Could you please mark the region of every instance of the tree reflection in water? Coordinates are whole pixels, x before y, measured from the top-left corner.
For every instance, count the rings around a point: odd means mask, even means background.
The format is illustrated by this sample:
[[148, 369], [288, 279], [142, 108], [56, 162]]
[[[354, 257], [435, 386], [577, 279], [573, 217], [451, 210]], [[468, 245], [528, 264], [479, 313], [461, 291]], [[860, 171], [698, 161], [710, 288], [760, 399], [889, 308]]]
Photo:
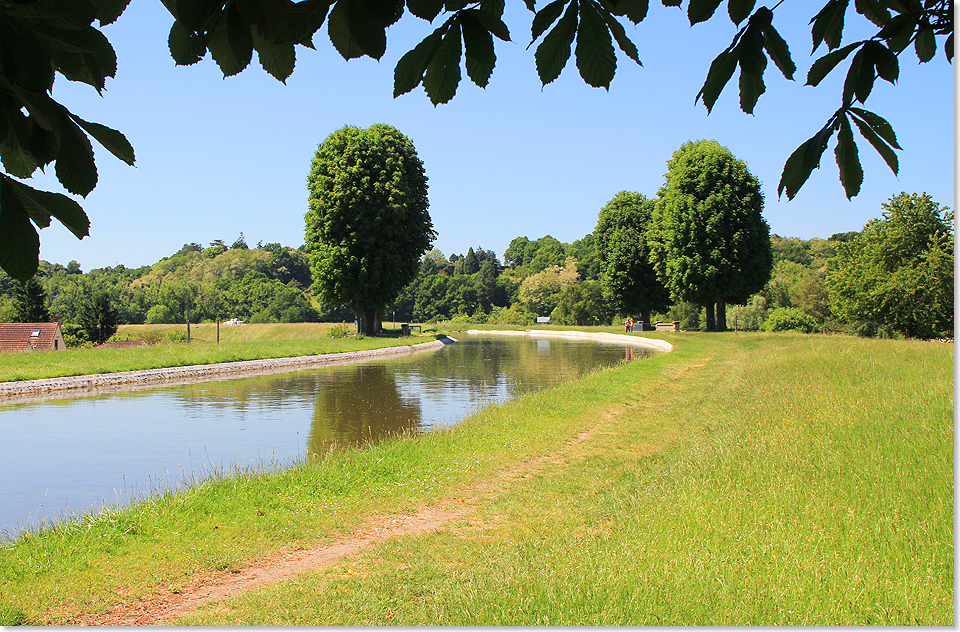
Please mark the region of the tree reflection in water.
[[315, 458], [324, 454], [332, 447], [338, 445], [354, 446], [378, 441], [386, 437], [416, 430], [421, 417], [421, 408], [416, 399], [404, 400], [396, 383], [394, 371], [388, 371], [385, 365], [360, 365], [320, 375], [320, 386], [317, 390], [308, 443], [308, 458]]
[[573, 380], [596, 369], [649, 353], [630, 347], [558, 340], [469, 337], [435, 352], [280, 374], [219, 380], [109, 394], [75, 393], [73, 398], [53, 399], [0, 407], [0, 532], [15, 533], [20, 525], [93, 506], [126, 502], [129, 491], [160, 489], [203, 478], [212, 471], [230, 472], [233, 467], [285, 466], [301, 457], [324, 456], [333, 445], [356, 446], [404, 433], [450, 428], [485, 406]]

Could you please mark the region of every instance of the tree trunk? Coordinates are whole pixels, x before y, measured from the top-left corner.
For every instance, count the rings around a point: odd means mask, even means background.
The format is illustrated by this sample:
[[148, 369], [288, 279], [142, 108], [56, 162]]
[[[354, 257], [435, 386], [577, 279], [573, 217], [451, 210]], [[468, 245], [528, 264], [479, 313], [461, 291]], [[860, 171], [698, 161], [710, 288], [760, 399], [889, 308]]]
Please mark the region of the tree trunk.
[[647, 310], [640, 310], [640, 319], [644, 324], [644, 330], [650, 330], [650, 312]]
[[716, 325], [718, 331], [727, 331], [726, 318], [726, 304], [724, 300], [717, 301]]
[[706, 313], [706, 331], [715, 331], [714, 306], [714, 302], [709, 302], [705, 305]]
[[365, 334], [366, 327], [365, 326], [365, 321], [366, 313], [363, 305], [358, 304], [354, 306], [356, 316], [357, 328], [357, 334]]
[[358, 325], [358, 333], [364, 335], [375, 335], [382, 330], [382, 324], [376, 309], [366, 307], [362, 305], [355, 306]]

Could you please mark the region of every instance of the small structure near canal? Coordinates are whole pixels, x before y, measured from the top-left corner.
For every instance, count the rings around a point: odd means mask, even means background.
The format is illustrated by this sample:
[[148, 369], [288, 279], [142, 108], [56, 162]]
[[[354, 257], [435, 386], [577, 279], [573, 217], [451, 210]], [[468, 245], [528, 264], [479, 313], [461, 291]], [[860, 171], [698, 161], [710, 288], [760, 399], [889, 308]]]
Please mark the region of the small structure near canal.
[[47, 350], [62, 351], [66, 348], [59, 321], [50, 323], [0, 323], [0, 352], [43, 351]]

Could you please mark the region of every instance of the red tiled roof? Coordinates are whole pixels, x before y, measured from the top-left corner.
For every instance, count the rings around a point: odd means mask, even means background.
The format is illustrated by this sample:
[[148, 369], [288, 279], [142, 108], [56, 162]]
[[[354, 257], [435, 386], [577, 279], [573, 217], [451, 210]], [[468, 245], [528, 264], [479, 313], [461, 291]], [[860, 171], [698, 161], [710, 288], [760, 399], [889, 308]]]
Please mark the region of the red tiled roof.
[[57, 350], [64, 350], [64, 345], [59, 323], [0, 323], [0, 352], [18, 352], [34, 350], [50, 350], [55, 348], [55, 341]]

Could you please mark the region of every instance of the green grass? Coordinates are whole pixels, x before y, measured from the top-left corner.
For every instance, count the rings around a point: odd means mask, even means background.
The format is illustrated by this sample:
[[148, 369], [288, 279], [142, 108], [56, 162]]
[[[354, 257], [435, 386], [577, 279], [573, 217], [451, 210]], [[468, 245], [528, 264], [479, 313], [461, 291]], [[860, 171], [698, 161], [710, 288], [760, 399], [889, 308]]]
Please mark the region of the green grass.
[[[231, 625], [953, 625], [953, 346], [930, 343], [784, 334], [685, 334], [672, 337], [676, 351], [595, 373], [578, 382], [482, 411], [452, 431], [400, 439], [281, 473], [247, 473], [82, 522], [27, 536], [0, 550], [0, 611], [28, 623], [64, 623], [76, 612], [94, 612], [275, 551], [327, 541], [376, 513], [408, 511], [429, 502], [453, 503], [466, 486], [540, 455], [556, 455], [542, 466], [480, 498], [474, 514], [443, 531], [392, 540], [338, 564], [198, 610], [179, 623]], [[592, 428], [590, 439], [569, 447], [568, 440]]]
[[[25, 380], [206, 364], [247, 360], [327, 354], [413, 344], [427, 340], [430, 336], [402, 338], [390, 329], [383, 336], [331, 338], [327, 333], [333, 325], [325, 323], [304, 324], [221, 326], [220, 344], [216, 344], [216, 325], [191, 326], [191, 342], [158, 344], [145, 347], [114, 349], [85, 348], [17, 354], [0, 354], [0, 382]], [[145, 331], [184, 331], [185, 325], [134, 326], [126, 325], [119, 330], [137, 337]], [[437, 331], [426, 329], [425, 334]]]

